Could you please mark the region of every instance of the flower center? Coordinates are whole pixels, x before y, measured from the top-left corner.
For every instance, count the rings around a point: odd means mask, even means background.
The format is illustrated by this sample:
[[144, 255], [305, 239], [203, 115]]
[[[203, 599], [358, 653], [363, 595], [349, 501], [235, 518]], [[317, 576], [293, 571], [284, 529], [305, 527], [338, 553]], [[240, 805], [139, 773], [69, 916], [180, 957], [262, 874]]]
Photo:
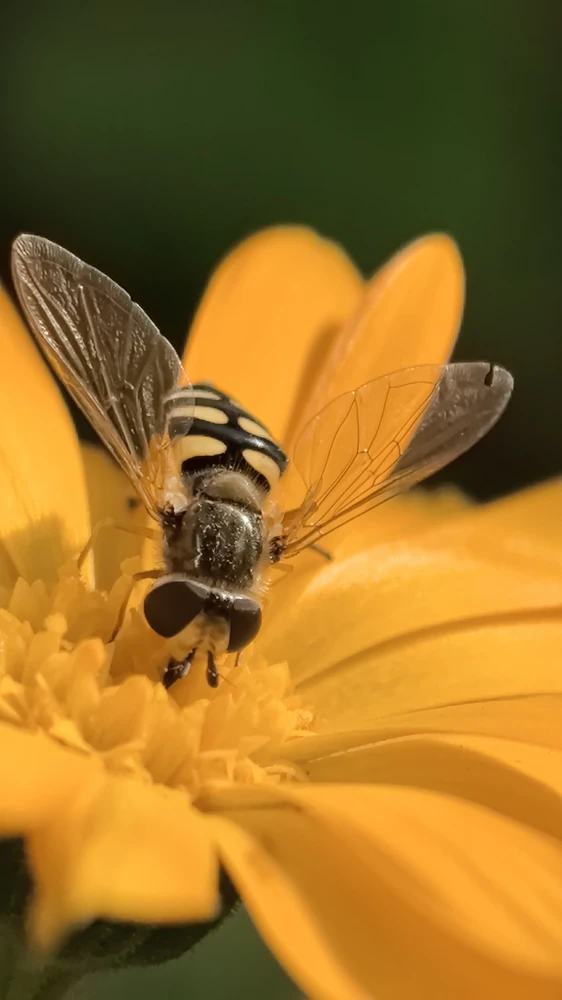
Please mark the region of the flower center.
[[204, 670], [195, 668], [167, 692], [159, 681], [170, 656], [168, 643], [150, 630], [134, 601], [116, 638], [112, 638], [132, 584], [132, 574], [138, 567], [135, 560], [128, 560], [109, 594], [87, 588], [72, 565], [64, 568], [57, 583], [50, 587], [40, 581], [30, 585], [20, 579], [10, 594], [5, 594], [0, 609], [0, 721], [33, 730], [42, 729], [53, 739], [76, 752], [98, 755], [108, 770], [187, 791], [192, 796], [209, 780], [248, 783], [299, 778], [294, 767], [283, 765], [283, 744], [309, 730], [313, 718], [292, 693], [287, 664], [265, 665], [247, 652], [240, 667], [229, 663], [220, 669], [221, 681], [214, 691], [205, 684]]

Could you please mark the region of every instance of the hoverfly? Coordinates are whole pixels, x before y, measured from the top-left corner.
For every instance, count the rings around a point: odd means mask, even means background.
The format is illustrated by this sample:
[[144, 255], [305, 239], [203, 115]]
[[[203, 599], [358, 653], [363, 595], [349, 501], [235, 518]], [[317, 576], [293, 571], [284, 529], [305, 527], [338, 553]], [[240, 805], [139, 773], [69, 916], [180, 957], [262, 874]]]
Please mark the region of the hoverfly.
[[138, 305], [116, 283], [54, 243], [39, 237], [21, 234], [13, 244], [12, 263], [15, 286], [25, 314], [48, 361], [120, 465], [162, 533], [162, 567], [148, 574], [154, 581], [143, 602], [147, 624], [163, 638], [181, 637], [183, 659], [171, 661], [162, 680], [167, 687], [186, 674], [197, 651], [206, 657], [206, 679], [213, 688], [218, 682], [216, 658], [226, 652], [239, 652], [254, 639], [260, 628], [266, 567], [316, 545], [328, 533], [426, 478], [475, 444], [500, 417], [511, 395], [514, 380], [505, 369], [485, 363], [424, 365], [383, 376], [333, 400], [312, 419], [298, 437], [292, 458], [307, 487], [305, 497], [298, 509], [272, 516], [270, 494], [287, 467], [288, 458], [260, 421], [211, 383], [187, 384], [177, 353]]

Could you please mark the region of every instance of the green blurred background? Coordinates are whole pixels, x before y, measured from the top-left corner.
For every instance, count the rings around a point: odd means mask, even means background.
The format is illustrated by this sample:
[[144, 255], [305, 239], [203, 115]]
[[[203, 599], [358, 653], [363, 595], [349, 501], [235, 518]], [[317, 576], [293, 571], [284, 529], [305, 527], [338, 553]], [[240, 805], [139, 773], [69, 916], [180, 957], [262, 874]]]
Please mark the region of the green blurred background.
[[[468, 269], [468, 306], [457, 358], [486, 358], [506, 364], [516, 376], [516, 394], [508, 415], [487, 441], [447, 473], [477, 496], [488, 497], [560, 471], [562, 287], [561, 282], [562, 80], [561, 76], [562, 6], [554, 0], [404, 0], [396, 3], [305, 0], [268, 3], [234, 0], [97, 1], [95, 5], [54, 2], [14, 5], [3, 14], [2, 61], [3, 70], [0, 241], [2, 272], [7, 279], [8, 248], [12, 237], [22, 229], [47, 235], [109, 273], [137, 299], [179, 347], [211, 267], [229, 246], [255, 229], [277, 222], [304, 222], [343, 243], [367, 274], [405, 241], [427, 230], [447, 230], [459, 240]], [[228, 964], [228, 977], [205, 996], [261, 996], [275, 988], [249, 983], [248, 938], [238, 979]]]

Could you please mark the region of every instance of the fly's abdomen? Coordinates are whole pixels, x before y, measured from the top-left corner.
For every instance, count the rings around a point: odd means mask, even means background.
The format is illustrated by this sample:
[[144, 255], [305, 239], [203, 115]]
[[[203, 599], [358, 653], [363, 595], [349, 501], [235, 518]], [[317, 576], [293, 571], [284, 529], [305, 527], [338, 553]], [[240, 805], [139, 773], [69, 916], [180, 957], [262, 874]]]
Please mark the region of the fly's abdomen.
[[287, 456], [262, 424], [229, 397], [208, 383], [201, 383], [177, 389], [166, 399], [167, 428], [178, 462], [184, 475], [192, 477], [211, 468], [231, 469], [247, 474], [267, 493], [287, 468]]

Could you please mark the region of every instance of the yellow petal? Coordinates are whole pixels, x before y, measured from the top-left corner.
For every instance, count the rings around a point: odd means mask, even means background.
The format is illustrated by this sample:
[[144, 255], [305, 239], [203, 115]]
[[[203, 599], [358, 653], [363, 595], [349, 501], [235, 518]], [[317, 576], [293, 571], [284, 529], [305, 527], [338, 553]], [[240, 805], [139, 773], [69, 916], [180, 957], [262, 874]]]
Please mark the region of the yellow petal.
[[394, 256], [372, 278], [356, 311], [334, 341], [315, 377], [312, 389], [308, 384], [302, 396], [298, 420], [301, 426], [334, 398], [382, 375], [415, 365], [446, 362], [451, 354], [461, 321], [464, 301], [464, 270], [458, 246], [445, 234], [432, 234], [414, 241]]
[[[270, 839], [265, 831], [244, 828], [245, 824], [235, 815], [236, 822], [226, 819], [215, 818], [211, 819], [222, 861], [241, 894], [245, 905], [260, 932], [276, 956], [306, 993], [317, 1000], [370, 1000], [369, 978], [362, 968], [358, 971], [338, 939], [337, 929], [333, 930], [333, 902], [352, 904], [339, 877], [339, 860], [330, 855], [323, 844], [316, 839], [315, 866], [323, 870], [326, 888], [319, 900], [304, 877], [311, 854], [310, 837], [305, 829], [287, 831], [287, 816], [280, 815], [279, 833], [289, 835], [291, 843], [285, 843], [278, 852], [277, 835]], [[349, 938], [355, 931], [362, 930], [357, 943], [360, 949], [364, 941], [365, 927], [357, 926], [365, 912], [360, 906], [350, 905], [347, 916], [349, 921]], [[261, 819], [274, 828], [279, 810], [264, 810]], [[368, 961], [369, 948], [365, 947], [365, 965]]]
[[[331, 728], [356, 728], [372, 724], [373, 716], [415, 710], [461, 701], [560, 690], [556, 662], [560, 643], [562, 538], [555, 512], [562, 502], [562, 485], [558, 480], [484, 507], [469, 507], [437, 527], [394, 543], [361, 549], [360, 518], [355, 533], [342, 530], [327, 541], [335, 561], [326, 565], [312, 553], [301, 558], [290, 576], [275, 583], [256, 647], [271, 662], [287, 659], [294, 677]], [[368, 530], [375, 531], [375, 511]]]
[[283, 440], [297, 395], [308, 387], [311, 376], [328, 343], [356, 306], [364, 286], [361, 278], [341, 249], [306, 228], [287, 226], [269, 229], [252, 236], [233, 250], [220, 265], [212, 278], [198, 310], [189, 339], [184, 360], [187, 374], [191, 381], [210, 380], [240, 401], [242, 405], [264, 422], [275, 437]]
[[327, 671], [297, 688], [306, 702], [315, 705], [318, 728], [351, 730], [372, 725], [374, 720], [403, 712], [411, 712], [469, 701], [503, 698], [546, 692], [561, 693], [562, 687], [559, 665], [562, 658], [562, 622], [534, 621], [505, 625], [489, 625], [461, 630], [438, 630], [436, 634], [386, 646], [357, 656], [335, 669]]
[[115, 528], [107, 528], [100, 532], [94, 548], [96, 586], [103, 590], [109, 589], [119, 576], [121, 564], [124, 560], [142, 554], [145, 539], [134, 528], [146, 526], [147, 516], [144, 508], [127, 478], [105, 450], [92, 445], [83, 445], [82, 451], [85, 470], [92, 527], [108, 518], [130, 527], [130, 532]]
[[525, 561], [538, 572], [542, 568], [559, 573], [562, 566], [562, 522], [558, 515], [562, 501], [562, 480], [558, 478], [539, 484], [487, 505], [469, 508], [468, 515], [446, 525], [440, 535], [442, 543], [487, 552], [491, 557], [495, 554], [506, 561]]
[[[555, 568], [537, 574], [534, 562], [510, 553], [504, 558], [489, 545], [476, 545], [478, 531], [470, 529], [470, 539], [457, 531], [454, 517], [444, 528], [387, 545], [374, 546], [339, 560], [336, 548], [334, 561], [312, 570], [309, 556], [306, 571], [297, 570], [275, 586], [255, 648], [270, 662], [287, 660], [295, 680], [323, 713], [327, 710], [326, 696], [358, 701], [358, 709], [373, 711], [373, 695], [376, 691], [378, 715], [480, 697], [482, 676], [489, 676], [486, 697], [558, 689], [555, 660], [523, 659], [530, 652], [529, 639], [542, 633], [541, 649], [557, 655], [562, 622], [562, 578]], [[508, 630], [518, 631], [521, 617], [522, 647], [513, 664], [504, 658], [512, 653]], [[483, 650], [489, 633], [495, 646], [499, 660]], [[362, 678], [358, 687], [355, 677], [358, 669]], [[371, 693], [366, 706], [367, 682]], [[420, 668], [427, 680], [421, 683]], [[470, 514], [465, 523], [472, 526]]]
[[237, 807], [228, 810], [228, 793], [218, 798], [222, 816], [214, 821], [219, 849], [251, 915], [268, 944], [307, 994], [321, 998], [375, 997], [380, 1000], [468, 998], [494, 996], [553, 999], [562, 984], [562, 898], [552, 890], [562, 876], [562, 854], [552, 841], [486, 809], [445, 796], [399, 788], [351, 786], [285, 786], [280, 790], [270, 786], [261, 790], [239, 789], [236, 793]]
[[45, 824], [53, 816], [57, 816], [67, 801], [97, 775], [99, 768], [93, 760], [65, 750], [46, 737], [42, 732], [33, 733], [19, 730], [10, 725], [0, 724], [0, 835], [5, 836], [20, 836]]
[[154, 786], [138, 784], [125, 778], [100, 781], [98, 788], [89, 788], [45, 827], [35, 832], [28, 841], [28, 853], [37, 889], [29, 922], [32, 940], [40, 949], [51, 949], [70, 928], [96, 918], [154, 923], [185, 922], [212, 919], [218, 911], [218, 868], [204, 818], [190, 807], [185, 795]]
[[540, 831], [562, 839], [562, 752], [512, 741], [479, 736], [458, 736], [442, 734], [391, 739], [312, 761], [304, 771], [313, 782], [339, 782], [400, 785], [449, 794], [486, 806]]
[[397, 787], [326, 786], [295, 789], [295, 801], [333, 816], [341, 830], [349, 826], [365, 838], [364, 850], [373, 839], [391, 863], [398, 862], [406, 879], [402, 883], [415, 909], [490, 956], [499, 957], [515, 968], [551, 972], [562, 979], [562, 894], [552, 891], [562, 877], [562, 852], [559, 844], [491, 811], [453, 797]]
[[[397, 715], [386, 716], [377, 721], [368, 729], [339, 731], [302, 737], [284, 745], [283, 757], [308, 768], [317, 765], [319, 774], [326, 760], [326, 767], [338, 767], [340, 776], [346, 772], [345, 758], [355, 754], [360, 757], [363, 752], [367, 753], [377, 744], [430, 734], [457, 734], [471, 736], [489, 736], [555, 750], [562, 750], [562, 694], [548, 694], [470, 702]], [[269, 763], [270, 759], [264, 751], [259, 759]], [[353, 764], [349, 763], [348, 776], [352, 772]], [[336, 763], [341, 756], [341, 764]], [[362, 765], [358, 762], [358, 772]]]
[[19, 574], [29, 581], [37, 579], [54, 579], [61, 564], [79, 552], [89, 537], [89, 523], [86, 490], [79, 444], [69, 416], [56, 386], [5, 292], [0, 289], [0, 329], [2, 337], [2, 363], [0, 367], [0, 398], [2, 409], [2, 432], [0, 444], [0, 533], [4, 555], [0, 562], [0, 572], [6, 569], [7, 560], [12, 565], [11, 579], [0, 581], [10, 584]]

